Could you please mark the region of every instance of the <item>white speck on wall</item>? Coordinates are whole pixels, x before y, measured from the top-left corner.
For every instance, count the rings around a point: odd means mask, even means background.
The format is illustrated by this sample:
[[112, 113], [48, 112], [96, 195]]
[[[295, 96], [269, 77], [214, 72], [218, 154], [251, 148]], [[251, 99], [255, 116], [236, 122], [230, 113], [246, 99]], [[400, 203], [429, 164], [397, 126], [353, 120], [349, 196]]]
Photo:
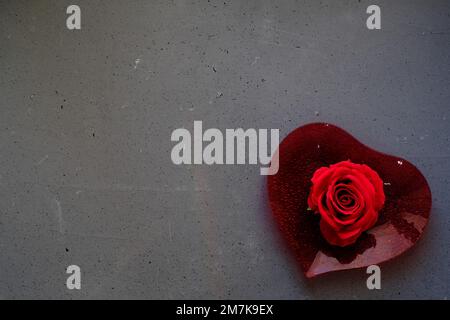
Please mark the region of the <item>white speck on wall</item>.
[[140, 57], [139, 59], [138, 57], [135, 61], [134, 68], [134, 70], [136, 70], [138, 66], [138, 65], [141, 61]]
[[256, 64], [260, 58], [261, 57], [256, 56], [251, 64], [252, 66]]
[[36, 163], [38, 166], [44, 163], [49, 157], [47, 154], [46, 156], [45, 156], [42, 158]]
[[405, 136], [401, 137], [396, 137], [396, 141], [400, 143], [408, 143], [408, 138]]

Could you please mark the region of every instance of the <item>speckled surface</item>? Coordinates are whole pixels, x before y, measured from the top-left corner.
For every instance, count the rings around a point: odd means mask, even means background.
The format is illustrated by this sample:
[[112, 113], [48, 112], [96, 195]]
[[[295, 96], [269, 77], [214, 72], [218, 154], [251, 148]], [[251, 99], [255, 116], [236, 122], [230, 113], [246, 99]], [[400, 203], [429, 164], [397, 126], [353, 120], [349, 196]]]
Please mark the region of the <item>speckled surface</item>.
[[[277, 299], [348, 298], [448, 298], [449, 271], [450, 209], [449, 199], [450, 115], [450, 5], [448, 1], [377, 1], [382, 9], [382, 31], [368, 31], [365, 26], [367, 1], [209, 1], [75, 1], [82, 9], [82, 31], [68, 31], [65, 25], [67, 1], [0, 1], [0, 298], [273, 298]], [[427, 178], [434, 196], [430, 223], [425, 236], [411, 252], [382, 266], [382, 290], [368, 291], [365, 270], [355, 270], [306, 280], [296, 269], [276, 231], [268, 208], [264, 177], [259, 175], [259, 166], [173, 166], [170, 157], [172, 130], [182, 127], [192, 128], [193, 120], [202, 120], [205, 128], [279, 128], [282, 138], [295, 128], [308, 122], [327, 121], [344, 128], [364, 143], [380, 151], [406, 158], [417, 166]], [[65, 286], [67, 265], [76, 264], [82, 268], [82, 290], [69, 291]]]

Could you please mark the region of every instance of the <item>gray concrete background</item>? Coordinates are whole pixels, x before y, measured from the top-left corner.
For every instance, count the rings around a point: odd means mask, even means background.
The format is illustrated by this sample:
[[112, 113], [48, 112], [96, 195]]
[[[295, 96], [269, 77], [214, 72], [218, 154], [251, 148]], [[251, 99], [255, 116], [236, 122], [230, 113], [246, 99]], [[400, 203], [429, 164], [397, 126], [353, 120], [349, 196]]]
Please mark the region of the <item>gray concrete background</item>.
[[[0, 6], [0, 298], [272, 298], [276, 299], [395, 298], [447, 298], [449, 294], [449, 264], [450, 50], [450, 1], [375, 1], [382, 9], [382, 31], [368, 31], [365, 26], [367, 1], [32, 1], [2, 0]], [[259, 175], [259, 166], [175, 166], [170, 161], [171, 131], [182, 126], [192, 129], [193, 120], [203, 120], [205, 128], [280, 128], [282, 138], [299, 125], [315, 121], [328, 121], [346, 129], [363, 142], [383, 152], [399, 155], [415, 163], [428, 179], [433, 193], [432, 217], [426, 235], [412, 251], [382, 266], [382, 291], [367, 291], [365, 270], [336, 273], [308, 281], [299, 274], [275, 231], [267, 205], [265, 178]], [[67, 5], [77, 3], [82, 9], [82, 31], [68, 31], [65, 25]], [[65, 268], [72, 263], [82, 267], [82, 290], [67, 291]]]

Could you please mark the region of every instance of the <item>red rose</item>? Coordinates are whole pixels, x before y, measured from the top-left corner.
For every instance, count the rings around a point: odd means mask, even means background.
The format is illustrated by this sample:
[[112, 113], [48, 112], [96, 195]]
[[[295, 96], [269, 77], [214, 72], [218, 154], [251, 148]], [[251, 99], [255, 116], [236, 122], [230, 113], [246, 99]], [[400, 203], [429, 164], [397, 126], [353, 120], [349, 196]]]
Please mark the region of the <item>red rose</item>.
[[350, 161], [343, 161], [327, 167], [320, 167], [314, 174], [311, 180], [313, 184], [308, 199], [309, 208], [315, 212], [321, 214], [320, 227], [321, 233], [330, 244], [343, 247], [353, 244], [363, 232], [373, 227], [377, 220], [379, 210], [383, 207], [385, 200], [382, 180], [376, 172], [366, 165], [355, 164]]

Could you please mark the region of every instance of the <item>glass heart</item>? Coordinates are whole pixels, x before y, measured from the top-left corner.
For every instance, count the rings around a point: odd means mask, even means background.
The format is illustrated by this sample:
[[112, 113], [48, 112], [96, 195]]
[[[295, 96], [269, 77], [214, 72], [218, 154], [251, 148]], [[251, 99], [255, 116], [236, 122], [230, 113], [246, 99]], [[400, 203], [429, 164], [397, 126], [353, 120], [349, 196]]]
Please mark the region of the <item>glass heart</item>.
[[[334, 271], [365, 267], [392, 259], [403, 253], [413, 246], [421, 237], [429, 219], [431, 207], [431, 191], [425, 178], [414, 165], [403, 159], [376, 151], [361, 143], [345, 131], [333, 125], [324, 123], [313, 123], [298, 128], [289, 134], [279, 146], [279, 170], [277, 174], [268, 177], [269, 202], [276, 222], [286, 242], [307, 278]], [[362, 235], [355, 244], [347, 247], [338, 247], [328, 244], [323, 238], [319, 229], [320, 216], [309, 213], [307, 201], [311, 185], [311, 177], [318, 168], [345, 160], [350, 160], [355, 163], [366, 164], [377, 172], [383, 181], [386, 200], [384, 207], [380, 212], [377, 224]]]

